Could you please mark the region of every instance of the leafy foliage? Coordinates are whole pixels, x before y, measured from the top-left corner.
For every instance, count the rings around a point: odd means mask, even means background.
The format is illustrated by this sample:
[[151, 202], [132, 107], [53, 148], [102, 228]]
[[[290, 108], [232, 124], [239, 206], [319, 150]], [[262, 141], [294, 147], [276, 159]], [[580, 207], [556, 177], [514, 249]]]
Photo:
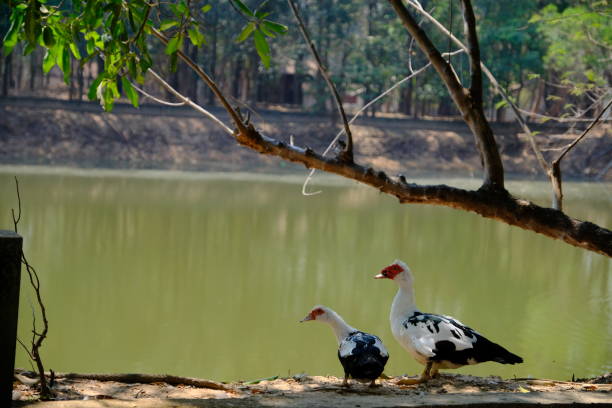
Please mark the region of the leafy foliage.
[[[270, 48], [268, 43], [266, 37], [275, 38], [277, 34], [285, 34], [288, 30], [287, 26], [271, 21], [265, 18], [271, 13], [258, 9], [252, 10], [244, 3], [240, 0], [230, 0], [242, 16], [248, 21], [236, 39], [238, 43], [245, 41], [252, 35], [257, 52], [263, 63], [266, 68], [270, 68]], [[261, 8], [267, 1], [260, 5]]]
[[[4, 36], [3, 47], [4, 56], [14, 50], [29, 55], [38, 47], [46, 51], [41, 64], [45, 73], [57, 66], [62, 70], [65, 82], [70, 80], [76, 59], [82, 67], [102, 58], [102, 71], [93, 70], [96, 77], [88, 83], [90, 98], [100, 96], [104, 108], [110, 109], [119, 94], [138, 105], [138, 94], [130, 95], [123, 77], [131, 83], [142, 83], [148, 67], [166, 62], [170, 72], [165, 74], [176, 79], [174, 85], [184, 92], [194, 87], [193, 82], [183, 81], [187, 71], [176, 72], [179, 51], [191, 55], [196, 49], [200, 64], [235, 97], [253, 102], [262, 94], [273, 95], [283, 90], [282, 76], [295, 75], [291, 82], [307, 95], [308, 109], [324, 112], [329, 95], [309, 60], [309, 53], [297, 30], [289, 30], [292, 19], [286, 3], [261, 0], [229, 0], [223, 3], [204, 0], [179, 0], [147, 3], [143, 0], [60, 1], [0, 0], [0, 36]], [[501, 84], [520, 103], [529, 107], [533, 98], [541, 98], [548, 108], [575, 110], [590, 104], [584, 95], [609, 86], [611, 32], [609, 0], [503, 1], [474, 0], [482, 58]], [[340, 92], [369, 99], [409, 73], [409, 57], [415, 69], [426, 63], [426, 57], [415, 47], [409, 49], [410, 39], [386, 2], [301, 1], [301, 8], [314, 41]], [[442, 106], [453, 106], [447, 91], [431, 69], [412, 81], [411, 89], [418, 86], [419, 92], [397, 91], [386, 103], [386, 109], [410, 105], [413, 112], [449, 114]], [[421, 0], [421, 4], [460, 38], [464, 38], [459, 1]], [[437, 47], [443, 52], [456, 49], [444, 36], [424, 21], [423, 26]], [[469, 83], [468, 61], [465, 55], [452, 56], [453, 65], [464, 85]], [[569, 101], [546, 99], [560, 87], [568, 88]], [[166, 46], [150, 35], [152, 26], [169, 38]], [[491, 97], [485, 99], [492, 110], [503, 109], [504, 104]], [[536, 88], [545, 81], [547, 90], [538, 96]]]
[[530, 19], [530, 23], [537, 23], [538, 31], [544, 38], [548, 46], [543, 62], [548, 68], [562, 73], [562, 79], [569, 80], [576, 83], [579, 88], [588, 89], [588, 83], [595, 85], [605, 85], [605, 75], [609, 69], [612, 52], [612, 10], [607, 1], [596, 1], [568, 7], [561, 11], [557, 5], [551, 4], [543, 8]]
[[[144, 74], [153, 64], [150, 35], [153, 27], [165, 33], [169, 38], [164, 51], [169, 57], [171, 70], [176, 70], [177, 53], [182, 51], [187, 40], [197, 48], [207, 44], [204, 32], [203, 16], [213, 8], [212, 4], [206, 4], [196, 9], [189, 0], [181, 0], [169, 3], [147, 2], [143, 0], [117, 0], [57, 2], [52, 3], [45, 0], [20, 0], [8, 2], [10, 13], [10, 26], [3, 39], [3, 54], [9, 55], [18, 43], [24, 42], [24, 56], [40, 46], [46, 49], [42, 64], [45, 74], [57, 65], [63, 73], [65, 82], [70, 80], [73, 58], [83, 64], [95, 57], [104, 59], [104, 69], [91, 84], [88, 95], [91, 99], [98, 98], [105, 110], [111, 110], [115, 101], [123, 94], [137, 107], [138, 95], [129, 81], [144, 82]], [[239, 0], [233, 0], [240, 12], [253, 19], [254, 29], [254, 43], [264, 65], [270, 67], [270, 49], [266, 37], [272, 38], [287, 31], [287, 27], [265, 18], [270, 14], [251, 10]]]

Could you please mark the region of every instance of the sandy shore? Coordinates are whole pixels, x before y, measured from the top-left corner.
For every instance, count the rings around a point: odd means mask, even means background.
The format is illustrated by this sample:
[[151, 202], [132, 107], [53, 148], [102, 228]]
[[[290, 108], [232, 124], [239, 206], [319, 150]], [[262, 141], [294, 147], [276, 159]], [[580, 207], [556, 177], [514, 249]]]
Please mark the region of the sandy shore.
[[268, 379], [252, 383], [237, 382], [224, 384], [212, 382], [205, 387], [181, 384], [171, 385], [165, 382], [141, 383], [129, 383], [72, 378], [59, 378], [54, 387], [58, 401], [38, 402], [38, 392], [33, 388], [16, 380], [14, 390], [14, 406], [37, 408], [76, 407], [139, 407], [228, 407], [233, 406], [256, 407], [288, 406], [297, 407], [343, 407], [448, 406], [533, 406], [537, 405], [574, 406], [597, 404], [612, 406], [612, 378], [609, 374], [587, 382], [573, 382], [527, 379], [504, 380], [498, 377], [479, 377], [455, 374], [446, 374], [425, 384], [407, 386], [398, 384], [399, 377], [379, 380], [380, 386], [371, 389], [365, 384], [353, 382], [349, 389], [341, 387], [341, 379], [335, 377], [309, 376], [304, 375], [285, 378]]

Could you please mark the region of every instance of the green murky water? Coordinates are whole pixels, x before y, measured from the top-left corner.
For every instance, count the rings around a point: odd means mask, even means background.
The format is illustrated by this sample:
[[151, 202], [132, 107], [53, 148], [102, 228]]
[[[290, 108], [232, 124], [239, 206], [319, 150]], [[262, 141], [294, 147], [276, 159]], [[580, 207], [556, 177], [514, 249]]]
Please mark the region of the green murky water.
[[[388, 324], [388, 313], [396, 288], [392, 282], [373, 280], [373, 275], [396, 258], [404, 259], [415, 272], [417, 301], [422, 310], [452, 315], [525, 358], [525, 363], [516, 367], [487, 363], [458, 370], [479, 375], [530, 376], [564, 379], [598, 374], [612, 369], [612, 261], [608, 258], [478, 216], [441, 207], [403, 205], [368, 188], [334, 178], [324, 180], [323, 194], [307, 198], [300, 195], [302, 177], [288, 178], [184, 174], [176, 173], [68, 172], [5, 169], [0, 174], [0, 228], [11, 229], [10, 208], [16, 204], [12, 175], [19, 174], [24, 209], [20, 232], [25, 236], [25, 251], [39, 271], [51, 326], [43, 352], [48, 367], [58, 371], [167, 373], [224, 380], [250, 379], [299, 373], [342, 375], [331, 330], [318, 323], [297, 323], [317, 302], [334, 308], [354, 326], [381, 336], [391, 352], [388, 375], [415, 374], [422, 369], [393, 339]], [[608, 184], [567, 183], [567, 211], [576, 218], [589, 219], [609, 228], [612, 224], [612, 186]], [[545, 183], [511, 183], [509, 188], [543, 204], [549, 198]], [[33, 297], [23, 284], [19, 333], [28, 340]], [[24, 351], [18, 350], [17, 366], [29, 367]]]

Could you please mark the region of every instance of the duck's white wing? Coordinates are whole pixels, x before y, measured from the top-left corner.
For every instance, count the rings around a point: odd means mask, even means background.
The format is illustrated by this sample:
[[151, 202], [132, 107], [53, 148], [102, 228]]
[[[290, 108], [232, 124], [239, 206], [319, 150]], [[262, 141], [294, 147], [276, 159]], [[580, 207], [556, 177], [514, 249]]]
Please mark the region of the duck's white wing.
[[454, 350], [459, 351], [472, 348], [477, 340], [477, 333], [473, 330], [452, 317], [425, 313], [415, 312], [412, 316], [405, 320], [402, 324], [400, 335], [409, 339], [416, 352], [427, 358], [434, 357], [440, 347], [441, 342], [450, 342], [454, 344]]

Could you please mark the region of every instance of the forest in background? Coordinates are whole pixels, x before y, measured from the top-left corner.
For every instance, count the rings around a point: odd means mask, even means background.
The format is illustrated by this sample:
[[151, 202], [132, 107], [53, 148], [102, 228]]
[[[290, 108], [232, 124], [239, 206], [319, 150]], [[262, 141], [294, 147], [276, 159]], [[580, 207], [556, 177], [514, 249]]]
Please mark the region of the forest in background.
[[[612, 11], [608, 1], [560, 0], [525, 0], [505, 1], [475, 0], [483, 61], [494, 74], [501, 85], [532, 121], [543, 122], [553, 117], [561, 121], [588, 120], [598, 114], [609, 97], [612, 72], [609, 68], [612, 54]], [[186, 40], [183, 51], [212, 74], [222, 89], [240, 109], [275, 108], [316, 113], [332, 113], [334, 109], [324, 83], [297, 29], [286, 2], [266, 2], [264, 10], [289, 27], [288, 33], [271, 39], [270, 68], [264, 67], [250, 40], [238, 42], [237, 35], [247, 23], [228, 1], [207, 7], [208, 1], [194, 0], [187, 3], [201, 23], [204, 46], [199, 47]], [[373, 98], [427, 62], [426, 58], [405, 34], [400, 22], [386, 2], [371, 0], [360, 2], [333, 0], [300, 1], [307, 24], [320, 51], [324, 64], [328, 66], [348, 108], [354, 110]], [[72, 58], [68, 85], [64, 84], [62, 72], [56, 66], [45, 76], [40, 68], [45, 58], [45, 48], [30, 50], [18, 45], [10, 55], [0, 55], [0, 95], [5, 96], [48, 96], [73, 100], [87, 100], [90, 86], [103, 68], [104, 61], [98, 57], [78, 61]], [[369, 108], [369, 114], [402, 114], [417, 118], [456, 116], [458, 112], [444, 86], [431, 69], [409, 80], [380, 103]], [[175, 72], [162, 44], [151, 42], [150, 48], [156, 69], [162, 72], [174, 87], [198, 103], [210, 106], [217, 104], [214, 96], [187, 66], [178, 63]], [[458, 1], [425, 0], [420, 3], [458, 37], [463, 40], [463, 23]], [[494, 121], [512, 120], [505, 112], [505, 104], [485, 79], [485, 103], [487, 115]], [[470, 77], [468, 55], [458, 54], [450, 57], [460, 78]], [[3, 38], [10, 28], [8, 1], [0, 4], [0, 33]], [[442, 50], [455, 51], [445, 35], [431, 29], [433, 42]], [[172, 11], [162, 7], [154, 18], [162, 24]], [[146, 88], [171, 100], [155, 83], [147, 83]], [[84, 56], [87, 44], [82, 40], [79, 47]], [[170, 34], [176, 28], [169, 24], [165, 31]], [[61, 6], [68, 8], [71, 2], [67, 1]]]

